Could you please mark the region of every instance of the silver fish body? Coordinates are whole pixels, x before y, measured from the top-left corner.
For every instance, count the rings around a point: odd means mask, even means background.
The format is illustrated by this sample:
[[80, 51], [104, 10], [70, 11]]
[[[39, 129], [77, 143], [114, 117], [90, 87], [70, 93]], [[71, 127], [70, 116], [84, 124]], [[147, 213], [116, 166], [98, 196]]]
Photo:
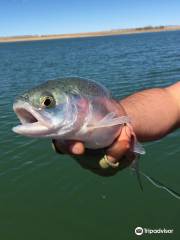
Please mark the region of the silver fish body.
[[79, 140], [83, 142], [87, 148], [94, 149], [103, 148], [109, 146], [119, 134], [123, 124], [129, 123], [130, 119], [126, 115], [119, 103], [111, 99], [109, 91], [105, 87], [98, 83], [80, 78], [61, 78], [61, 79], [49, 81], [38, 86], [18, 97], [13, 105], [13, 108], [21, 123], [21, 125], [13, 128], [13, 131], [19, 134], [31, 137], [45, 137], [62, 140]]

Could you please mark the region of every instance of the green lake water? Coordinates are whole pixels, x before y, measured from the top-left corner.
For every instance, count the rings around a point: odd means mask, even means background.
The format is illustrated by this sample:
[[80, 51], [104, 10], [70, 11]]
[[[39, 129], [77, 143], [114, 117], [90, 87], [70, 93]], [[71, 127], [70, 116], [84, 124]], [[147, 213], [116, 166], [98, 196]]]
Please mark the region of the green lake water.
[[[30, 139], [15, 134], [10, 129], [18, 123], [18, 121], [12, 109], [13, 99], [22, 92], [49, 79], [71, 76], [78, 76], [95, 80], [104, 84], [116, 98], [122, 98], [136, 91], [147, 88], [167, 86], [180, 80], [180, 31], [173, 32], [151, 33], [117, 36], [27, 42], [7, 43], [0, 43], [0, 178], [0, 240], [23, 240], [27, 239], [42, 240], [48, 239], [79, 240], [139, 239], [134, 233], [135, 227], [156, 229], [161, 228], [174, 229], [174, 234], [144, 235], [140, 238], [157, 239], [180, 239], [180, 201], [174, 198], [164, 191], [156, 188], [145, 179], [143, 179], [144, 192], [140, 190], [135, 176], [129, 169], [119, 172], [116, 176], [108, 178], [97, 176], [83, 169], [70, 157], [55, 154], [50, 145], [50, 140], [44, 139]], [[147, 154], [140, 159], [141, 169], [146, 173], [180, 192], [180, 132], [176, 131], [160, 141], [144, 144]]]

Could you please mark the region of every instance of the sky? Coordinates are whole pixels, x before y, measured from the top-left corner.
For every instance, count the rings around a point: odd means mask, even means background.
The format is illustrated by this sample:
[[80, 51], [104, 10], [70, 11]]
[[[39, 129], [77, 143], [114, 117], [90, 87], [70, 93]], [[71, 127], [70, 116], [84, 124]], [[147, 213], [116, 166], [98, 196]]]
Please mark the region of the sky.
[[0, 0], [0, 36], [32, 35], [75, 33], [96, 31], [103, 30], [110, 30], [123, 28], [140, 27], [151, 25], [153, 26], [162, 25], [180, 25], [180, 0], [122, 0]]

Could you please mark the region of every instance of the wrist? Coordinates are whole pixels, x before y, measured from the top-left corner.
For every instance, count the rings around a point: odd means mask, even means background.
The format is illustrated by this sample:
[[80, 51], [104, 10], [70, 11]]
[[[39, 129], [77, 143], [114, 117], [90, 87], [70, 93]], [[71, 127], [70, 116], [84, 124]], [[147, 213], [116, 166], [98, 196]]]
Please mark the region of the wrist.
[[139, 127], [139, 122], [136, 120], [140, 117], [137, 116], [139, 115], [136, 108], [134, 108], [134, 106], [133, 101], [132, 103], [130, 97], [128, 97], [126, 98], [119, 101], [119, 102], [124, 110], [124, 111], [129, 118], [130, 118], [131, 124], [135, 133], [138, 134], [138, 130], [140, 126]]

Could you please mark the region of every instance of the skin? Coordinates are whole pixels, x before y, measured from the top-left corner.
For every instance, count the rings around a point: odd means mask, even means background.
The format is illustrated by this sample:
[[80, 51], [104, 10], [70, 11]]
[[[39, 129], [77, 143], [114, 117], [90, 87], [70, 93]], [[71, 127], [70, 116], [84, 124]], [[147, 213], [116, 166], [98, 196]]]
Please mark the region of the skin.
[[[109, 161], [113, 163], [119, 162], [121, 164], [125, 167], [129, 166], [134, 159], [134, 155], [131, 150], [132, 148], [134, 138], [133, 137], [133, 133], [135, 133], [139, 141], [143, 142], [156, 140], [161, 138], [165, 136], [169, 133], [180, 127], [180, 81], [172, 85], [165, 88], [158, 88], [150, 89], [138, 92], [132, 95], [127, 97], [119, 102], [124, 109], [124, 110], [131, 119], [132, 121], [132, 128], [124, 126], [119, 136], [113, 144], [105, 151]], [[74, 155], [84, 155], [85, 149], [83, 143], [75, 141], [72, 141], [65, 144], [59, 144], [54, 141], [54, 145], [57, 152], [69, 154]]]

